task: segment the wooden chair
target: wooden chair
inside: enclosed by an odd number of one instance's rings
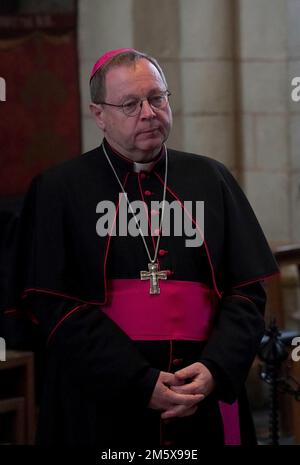
[[[16,397],[14,398],[4,399],[0,400],[0,443],[21,445],[26,443],[25,434],[25,401],[24,397]]]
[[[0,361],[0,423],[3,425],[6,421],[13,424],[12,431],[12,436],[10,439],[4,438],[4,441],[10,441],[17,444],[33,444],[35,431],[36,418],[35,395],[34,364],[34,355],[32,352],[18,351],[10,351],[8,350],[6,354],[6,361]],[[14,417],[12,423],[8,418],[9,413]],[[0,436],[0,444],[2,439]]]

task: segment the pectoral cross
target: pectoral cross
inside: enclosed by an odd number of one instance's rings
[[[145,280],[150,279],[150,289],[149,293],[152,294],[160,294],[159,279],[163,279],[166,280],[167,278],[168,272],[164,270],[165,271],[159,271],[158,268],[158,264],[156,263],[149,263],[148,266],[148,270],[150,271],[142,271],[140,272],[140,276],[141,280]]]

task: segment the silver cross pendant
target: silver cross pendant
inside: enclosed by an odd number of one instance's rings
[[[152,294],[160,294],[159,279],[163,279],[166,280],[167,278],[168,272],[165,270],[158,271],[158,264],[156,263],[149,263],[148,266],[148,271],[142,271],[140,272],[140,276],[141,280],[145,280],[150,279],[150,289],[149,293]]]

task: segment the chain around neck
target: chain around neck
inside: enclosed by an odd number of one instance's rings
[[[126,199],[129,208],[134,218],[145,247],[150,263],[155,263],[157,259],[158,250],[162,231],[162,227],[165,207],[166,192],[168,169],[168,152],[165,144],[163,145],[165,152],[165,170],[164,183],[162,203],[162,212],[159,227],[159,233],[155,249],[154,257],[152,259],[144,236],[138,221],[130,203],[126,192],[113,165],[107,152],[103,142],[102,142],[101,146],[108,162],[115,176]]]

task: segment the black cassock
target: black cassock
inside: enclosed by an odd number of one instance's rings
[[[243,193],[232,176],[221,163],[205,157],[168,150],[169,167],[166,199],[170,202],[204,201],[204,220],[205,242],[201,247],[185,247],[186,236],[162,236],[158,254],[160,270],[169,270],[168,280],[160,282],[161,294],[152,297],[154,304],[161,298],[167,298],[170,285],[174,289],[198,284],[218,297],[208,337],[200,340],[193,337],[162,337],[159,327],[153,337],[132,338],[109,315],[109,304],[114,301],[114,283],[132,284],[138,298],[134,299],[135,311],[140,311],[144,321],[151,320],[151,309],[145,314],[143,291],[148,295],[149,281],[140,281],[140,270],[146,270],[149,262],[141,237],[99,236],[95,228],[100,216],[96,208],[99,202],[109,199],[118,206],[120,187],[100,147],[50,170],[37,177],[33,182],[26,197],[20,223],[18,252],[12,304],[35,322],[47,346],[47,357],[37,436],[38,444],[136,446],[183,445],[196,447],[207,444],[236,443],[224,430],[219,401],[239,406],[235,411],[235,419],[239,419],[242,443],[253,443],[254,436],[244,397],[244,383],[254,358],[264,330],[263,314],[266,296],[260,282],[278,270],[260,227]],[[174,371],[197,361],[204,363],[216,379],[216,390],[199,404],[198,410],[193,416],[160,422],[160,413],[147,407],[160,370]],[[105,141],[108,153],[131,201],[143,199],[151,211],[149,202],[162,200],[165,159],[164,151],[160,154],[150,172],[133,172],[133,163],[113,152]],[[130,309],[122,295],[118,306],[130,317]],[[148,236],[146,240],[152,257],[156,238]],[[176,311],[173,298],[171,312]]]

